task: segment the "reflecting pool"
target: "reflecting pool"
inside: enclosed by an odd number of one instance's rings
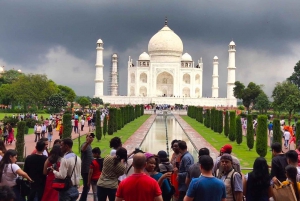
[[[176,120],[174,116],[167,116],[166,121],[164,116],[157,116],[153,124],[143,142],[141,145],[140,149],[146,152],[150,152],[151,153],[156,154],[161,150],[169,151],[169,156],[172,156],[173,152],[170,147],[171,147],[171,142],[175,139],[179,140],[183,140],[187,143],[188,151],[193,155],[195,162],[198,161],[198,155],[197,151],[189,140],[189,139],[184,132],[179,124]],[[167,128],[168,138],[166,138],[166,126],[167,124]],[[168,140],[168,145],[167,143]]]

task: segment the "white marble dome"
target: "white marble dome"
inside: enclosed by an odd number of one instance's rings
[[[213,59],[216,60],[219,58],[216,56],[215,55]]]
[[[192,57],[187,53],[184,53],[181,58],[182,61],[192,61]]]
[[[102,43],[104,42],[100,39],[98,39],[97,43]]]
[[[235,43],[234,41],[233,41],[231,41],[229,45],[231,46],[236,44]]]
[[[180,58],[182,54],[183,50],[183,45],[182,41],[179,36],[175,33],[166,25],[162,28],[162,29],[155,34],[150,40],[148,44],[148,51],[151,56],[153,55],[160,56],[176,56]]]
[[[150,56],[145,52],[144,52],[139,56],[139,60],[150,60]]]
[[[112,57],[117,58],[117,54],[114,53],[112,56]]]

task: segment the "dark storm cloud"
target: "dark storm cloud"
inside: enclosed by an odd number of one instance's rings
[[[72,71],[83,67],[92,72],[87,75],[86,85],[81,88],[70,80],[69,85],[76,87],[76,91],[82,94],[87,92],[84,87],[89,87],[88,94],[93,96],[93,86],[96,42],[99,37],[103,40],[106,53],[116,52],[119,56],[120,81],[122,85],[120,89],[122,95],[126,94],[127,71],[127,64],[128,56],[132,56],[135,61],[143,51],[147,51],[148,41],[163,25],[165,16],[168,16],[169,25],[181,38],[184,44],[184,51],[190,53],[196,62],[202,55],[204,62],[204,96],[210,96],[211,90],[212,58],[217,55],[220,61],[220,88],[224,97],[226,92],[225,84],[227,77],[226,71],[228,55],[228,43],[233,39],[237,45],[237,74],[243,75],[251,69],[256,70],[255,66],[260,66],[258,57],[253,56],[254,61],[250,59],[249,52],[255,52],[259,55],[266,54],[275,58],[286,55],[294,54],[291,45],[298,43],[300,36],[300,15],[298,11],[300,2],[294,1],[208,1],[200,2],[195,0],[183,1],[101,1],[1,1],[0,6],[1,17],[0,22],[0,58],[8,64],[22,66],[27,73],[38,69],[48,60],[47,56],[50,49],[59,46],[65,48],[67,53],[86,62],[82,67],[77,62],[69,66],[74,66]],[[105,93],[107,90],[109,75],[110,59],[107,55],[104,62],[105,66]],[[52,66],[59,70],[62,66]],[[70,78],[75,73],[70,72]],[[269,65],[267,61],[263,65]]]

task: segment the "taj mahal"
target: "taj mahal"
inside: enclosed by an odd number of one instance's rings
[[[147,104],[151,103],[160,104],[168,104],[173,105],[177,104],[203,106],[231,106],[236,107],[237,101],[233,95],[233,91],[235,79],[235,59],[236,45],[232,40],[229,44],[229,54],[227,72],[227,98],[219,98],[218,67],[218,58],[216,55],[212,60],[213,65],[212,86],[212,93],[211,98],[202,97],[203,75],[203,65],[202,58],[198,58],[197,62],[193,61],[191,56],[187,53],[183,53],[183,43],[179,36],[174,31],[170,29],[166,19],[164,27],[156,33],[150,40],[148,44],[148,51],[141,54],[135,63],[129,55],[128,65],[127,67],[128,71],[127,96],[120,96],[118,93],[118,58],[117,54],[112,54],[112,63],[110,75],[110,96],[103,95],[103,67],[103,53],[104,49],[102,40],[98,39],[96,48],[97,54],[96,62],[95,93],[94,97],[100,97],[105,103],[118,104]]]

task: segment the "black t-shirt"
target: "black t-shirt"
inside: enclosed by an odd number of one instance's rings
[[[275,176],[281,182],[286,180],[285,169],[286,166],[288,165],[287,160],[284,154],[280,154],[276,156],[272,159],[271,176],[272,179]]]
[[[32,184],[32,188],[40,188],[44,189],[46,179],[46,175],[43,174],[43,172],[44,164],[47,158],[45,155],[41,155],[33,154],[28,156],[27,156],[25,160],[24,170],[34,182]]]

